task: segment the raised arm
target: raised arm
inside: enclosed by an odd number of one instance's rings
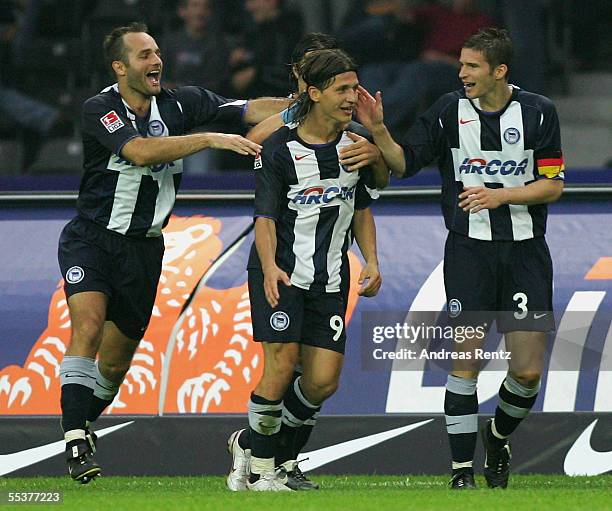
[[[404,175],[406,167],[404,152],[402,148],[392,137],[384,123],[384,118],[381,92],[377,92],[374,98],[364,87],[359,86],[358,90],[359,94],[357,105],[357,117],[360,123],[369,130],[388,167],[394,176],[401,177]]]
[[[282,111],[289,106],[292,101],[290,98],[259,98],[257,99],[249,100],[247,103],[246,109],[243,120],[248,124],[255,125]]]
[[[258,144],[262,144],[265,139],[285,124],[279,112],[262,121],[248,131],[246,135],[246,138]]]

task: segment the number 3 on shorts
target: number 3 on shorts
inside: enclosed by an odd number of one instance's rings
[[[527,305],[528,299],[525,293],[520,292],[513,295],[513,300],[517,302],[517,306],[520,312],[514,312],[514,317],[518,320],[522,320],[527,316],[528,312]]]
[[[333,341],[338,341],[342,333],[343,329],[343,322],[342,318],[338,315],[335,315],[330,318],[329,322],[330,326],[334,331],[335,333],[333,337]]]

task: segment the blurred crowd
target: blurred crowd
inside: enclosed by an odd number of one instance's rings
[[[547,93],[553,79],[559,80],[559,69],[555,68],[556,38],[567,22],[597,26],[598,18],[589,12],[561,19],[559,13],[579,0],[24,0],[0,0],[0,139],[16,140],[21,146],[20,159],[13,167],[27,173],[37,161],[41,147],[50,139],[62,136],[78,140],[79,112],[82,101],[111,83],[111,78],[102,61],[102,37],[114,27],[135,20],[146,22],[161,48],[164,62],[163,86],[200,85],[227,97],[248,98],[266,95],[286,96],[292,90],[288,65],[293,48],[305,32],[324,32],[336,35],[341,45],[360,63],[360,80],[370,91],[383,90],[388,123],[399,137],[423,108],[442,93],[459,88],[457,59],[463,40],[483,26],[505,26],[515,41],[516,55],[511,81],[534,92]],[[594,40],[583,34],[580,48],[592,46],[587,52],[571,51],[578,64],[587,68],[597,52]],[[220,167],[240,167],[240,161],[214,161]],[[603,8],[607,0],[592,0]]]

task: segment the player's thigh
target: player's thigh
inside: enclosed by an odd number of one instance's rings
[[[501,313],[498,319],[498,324],[500,332],[525,331],[534,331],[547,332],[554,329],[554,319],[552,311],[552,301],[553,271],[550,253],[544,238],[540,237],[533,239],[509,243],[503,256],[501,274],[503,278],[501,294],[502,298]]]
[[[143,336],[149,324],[157,293],[157,289],[161,273],[164,248],[162,237],[153,238],[134,240],[129,239],[121,240],[121,249],[117,258],[118,264],[113,277],[113,296],[109,304],[107,319],[113,322],[120,331],[127,337],[138,342]]]
[[[306,319],[302,329],[302,340],[301,357],[303,372],[302,385],[306,396],[314,403],[320,403],[334,393],[338,387],[340,374],[342,367],[346,342],[345,317],[344,313],[346,308],[342,293],[331,293],[309,292],[305,298],[305,315]]]
[[[94,358],[99,348],[102,337],[107,306],[108,298],[104,293],[96,291],[86,291],[71,295],[67,300],[70,314],[72,332],[70,345],[66,351],[66,355],[73,356],[81,356],[90,358]]]
[[[473,239],[450,231],[445,244],[444,269],[444,280],[447,299],[447,314],[448,326],[453,328],[452,351],[457,353],[457,357],[452,359],[451,374],[469,379],[476,377],[480,369],[480,363],[475,350],[482,349],[486,335],[494,319],[497,306],[497,280],[495,272],[496,252],[493,242]]]
[[[285,379],[292,379],[294,368],[299,359],[300,353],[300,345],[294,342],[278,343],[262,342],[264,357],[264,377],[281,377]]]
[[[71,323],[74,329],[76,324],[81,324],[87,321],[94,323],[102,330],[104,325],[108,297],[103,293],[96,291],[88,291],[75,294],[70,296],[67,301],[69,307]]]
[[[467,324],[454,324],[453,327],[455,334],[453,340],[453,357],[451,363],[451,374],[468,379],[476,378],[482,367],[483,361],[478,355],[484,347],[487,334],[490,328],[490,323],[486,322],[486,326],[469,323]]]
[[[505,334],[505,339],[506,351],[510,353],[509,364],[510,373],[519,380],[523,380],[528,383],[530,382],[537,383],[542,373],[544,364],[546,350],[549,340],[547,332],[531,331],[514,331]]]
[[[304,291],[294,286],[289,287],[279,282],[279,300],[276,307],[272,308],[266,300],[263,283],[263,273],[259,270],[249,270],[248,275],[249,298],[251,306],[251,317],[253,328],[253,340],[257,342],[278,343],[300,343],[302,326],[304,319],[304,303],[303,299]]]

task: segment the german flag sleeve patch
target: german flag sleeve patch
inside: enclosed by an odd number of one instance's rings
[[[559,153],[553,157],[541,157],[536,160],[538,171],[538,175],[551,179],[564,179],[564,172],[565,168],[562,154]]]

